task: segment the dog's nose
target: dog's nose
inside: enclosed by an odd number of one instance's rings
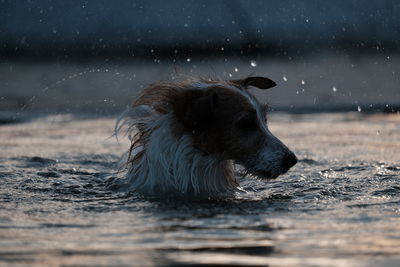
[[[297,158],[293,152],[290,151],[283,157],[282,162],[282,167],[286,170],[288,170],[296,164],[298,160],[297,159]]]

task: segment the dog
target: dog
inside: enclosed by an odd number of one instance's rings
[[[251,87],[266,89],[276,86],[275,81],[262,77],[250,77],[240,80],[216,80],[197,78],[187,78],[176,81],[160,81],[144,89],[132,104],[118,119],[115,128],[116,135],[124,130],[131,142],[130,148],[123,158],[124,165],[128,170],[121,186],[124,190],[133,191],[151,195],[171,195],[206,196],[232,192],[240,188],[234,172],[234,164],[242,165],[246,173],[264,179],[275,178],[286,172],[297,163],[296,155],[268,130],[266,118],[266,109],[247,89]]]

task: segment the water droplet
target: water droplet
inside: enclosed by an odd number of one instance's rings
[[[332,90],[333,92],[337,92],[337,88],[334,86],[333,85]]]
[[[296,94],[299,94],[299,91],[296,91]]]
[[[285,76],[283,76],[283,81],[287,82],[285,81],[287,81],[287,77]]]
[[[357,109],[358,112],[361,112],[362,110],[360,106],[358,106]]]
[[[304,85],[305,85],[305,81],[303,80],[301,80],[301,84]]]
[[[250,64],[252,67],[256,67],[257,65],[256,61],[255,60],[251,60]]]
[[[238,68],[234,68],[234,71],[237,72],[239,71]]]
[[[230,77],[232,77],[232,74],[230,73],[227,75]]]
[[[188,25],[187,22],[186,24],[185,22],[184,27],[186,27],[187,29]]]
[[[187,58],[186,60],[187,62],[191,62],[191,58]]]

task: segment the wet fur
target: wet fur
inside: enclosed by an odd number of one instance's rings
[[[128,170],[126,178],[121,182],[121,188],[129,191],[133,190],[147,194],[159,194],[210,195],[233,192],[239,187],[233,169],[234,159],[248,165],[250,172],[258,173],[259,158],[266,157],[259,151],[252,151],[254,146],[261,147],[266,145],[263,138],[254,138],[252,146],[246,147],[230,142],[228,151],[221,138],[235,139],[234,133],[226,133],[222,135],[218,131],[221,119],[226,117],[226,121],[235,120],[231,114],[253,114],[260,120],[264,120],[260,105],[254,97],[246,92],[247,86],[256,86],[260,88],[269,88],[275,85],[271,80],[255,76],[255,79],[248,79],[232,81],[216,81],[201,79],[191,79],[170,82],[164,81],[154,84],[143,90],[134,102],[118,119],[115,129],[116,134],[123,132],[128,135],[132,145],[122,161]],[[264,122],[260,122],[260,129],[255,129],[264,135],[269,133]],[[282,152],[278,149],[276,153],[287,153],[282,143]],[[271,140],[281,145],[280,141],[273,136]],[[276,159],[272,157],[263,162]],[[242,155],[250,155],[242,159]]]

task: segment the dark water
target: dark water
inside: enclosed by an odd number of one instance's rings
[[[205,264],[260,266],[268,265],[277,266],[400,266],[400,165],[391,165],[379,162],[348,162],[315,160],[299,153],[299,162],[289,173],[273,181],[261,181],[247,177],[240,178],[242,187],[248,192],[238,194],[235,198],[223,200],[149,199],[133,193],[120,193],[109,189],[108,178],[123,175],[116,174],[114,168],[119,156],[112,154],[65,154],[56,158],[26,157],[2,158],[0,164],[0,263],[9,266],[42,265],[115,265],[119,266],[168,265],[187,264],[193,266]]]

